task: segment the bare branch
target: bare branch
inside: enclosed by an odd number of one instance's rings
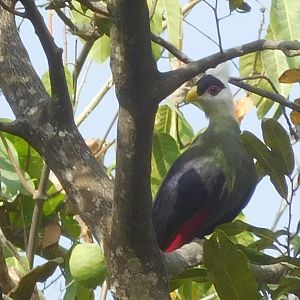
[[[236,86],[264,97],[271,99],[271,100],[280,104],[285,107],[288,107],[296,111],[300,111],[300,105],[297,104],[293,102],[287,100],[284,96],[261,89],[255,86],[252,86],[236,78],[230,78],[228,82]]]
[[[204,240],[195,239],[190,243],[185,245],[171,253],[164,253],[165,262],[169,277],[174,277],[182,272],[186,269],[190,267],[194,267],[202,263],[203,263],[203,246]],[[250,271],[253,273],[256,279],[259,284],[275,283],[279,284],[279,281],[282,277],[289,269],[285,264],[279,263],[269,265],[259,265],[249,264]]]
[[[30,20],[40,41],[41,44],[46,55],[49,67],[49,73],[50,81],[51,85],[52,97],[57,98],[58,102],[55,109],[58,114],[63,115],[64,121],[68,120],[69,122],[73,122],[73,117],[72,108],[67,86],[64,70],[62,56],[62,49],[58,48],[55,43],[54,40],[47,27],[42,16],[36,6],[35,2],[32,0],[20,0],[24,7],[29,20]]]
[[[85,6],[92,11],[100,14],[107,17],[110,17],[110,14],[106,7],[106,6],[99,2],[98,4],[95,0],[95,2],[92,2],[88,0],[81,0],[77,2],[79,2]]]
[[[203,246],[204,240],[194,239],[191,243],[187,244],[176,250],[172,252],[168,253],[164,253],[164,257],[168,274],[169,277],[173,277],[183,272],[185,269],[199,265],[203,260]]]
[[[0,284],[2,292],[6,294],[14,287],[14,283],[10,277],[8,272],[8,268],[6,263],[5,258],[3,251],[4,250],[4,246],[0,238]],[[0,294],[1,296],[1,292]]]
[[[161,46],[167,50],[177,58],[181,61],[185,63],[188,63],[192,61],[189,57],[182,52],[169,42],[161,37],[153,33],[151,33],[151,40],[157,44],[161,45]]]
[[[256,40],[256,41],[241,45],[237,47],[231,48],[223,51],[223,53],[219,53],[219,52],[196,61],[190,63],[185,67],[174,70],[167,72],[161,74],[160,79],[155,86],[156,86],[155,93],[155,97],[158,101],[162,101],[164,99],[182,84],[186,81],[201,73],[205,72],[208,68],[212,68],[225,61],[251,53],[259,51],[268,50],[280,50],[287,54],[291,55],[295,49],[300,51],[300,42],[296,41],[285,41],[263,40]]]
[[[13,15],[1,8],[0,13],[0,30],[1,34],[0,45],[0,71],[6,76],[0,76],[0,87],[16,117],[16,121],[11,123],[0,123],[0,130],[12,132],[28,141],[44,157],[47,164],[54,172],[71,200],[75,205],[84,220],[90,225],[97,240],[100,241],[101,236],[108,236],[110,232],[108,228],[107,220],[110,216],[112,205],[113,186],[103,168],[92,155],[79,132],[74,122],[72,109],[70,109],[69,119],[63,107],[60,112],[58,102],[50,99],[40,79],[33,68],[28,55],[19,37]],[[34,20],[36,27],[41,22],[40,15],[36,16],[36,7],[24,0],[29,7],[28,9],[31,13],[30,17]],[[56,57],[54,63],[62,63],[61,57]],[[44,38],[43,43],[51,42],[49,36]]]
[[[50,170],[46,164],[44,164],[42,170],[39,185],[37,190],[35,191],[33,199],[35,200],[35,202],[30,229],[26,254],[27,256],[30,268],[32,269],[33,265],[36,246],[36,243],[38,239],[38,233],[42,214],[44,202],[47,197],[46,193]]]

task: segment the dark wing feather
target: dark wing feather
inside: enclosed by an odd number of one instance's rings
[[[190,219],[197,213],[205,212],[208,209],[212,210],[217,209],[220,203],[224,202],[224,197],[227,197],[226,184],[226,177],[222,167],[211,155],[202,155],[199,160],[199,150],[197,146],[193,146],[182,155],[181,155],[173,165],[169,172],[156,196],[152,212],[152,218],[160,247],[163,249],[167,246],[178,229],[184,222]],[[209,221],[205,227],[199,227],[202,235],[208,234],[212,227]],[[208,214],[212,215],[215,213],[211,210]]]

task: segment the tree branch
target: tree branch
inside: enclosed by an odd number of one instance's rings
[[[1,292],[2,292],[6,294],[14,287],[14,283],[10,277],[8,271],[7,265],[5,259],[4,252],[3,254],[4,246],[0,238],[0,284]],[[3,293],[0,293],[0,294],[1,295]]]
[[[30,229],[26,254],[28,259],[29,265],[31,269],[33,268],[34,256],[35,255],[36,243],[38,238],[38,234],[42,213],[43,209],[44,201],[47,197],[46,193],[50,170],[46,164],[44,164],[42,170],[41,174],[40,181],[38,188],[35,192],[33,198],[35,202]]]
[[[174,70],[168,72],[162,73],[156,85],[155,93],[154,97],[160,101],[164,99],[186,81],[201,73],[205,72],[208,68],[212,68],[225,61],[251,53],[266,50],[280,50],[286,54],[284,55],[290,56],[299,55],[300,47],[300,43],[297,41],[285,41],[263,40],[258,40],[243,45],[225,50],[221,53],[216,53],[199,60],[190,63],[184,67]]]
[[[197,266],[203,262],[203,247],[204,239],[195,239],[190,243],[185,245],[171,253],[164,253],[164,257],[166,266],[168,272],[168,276],[172,278],[181,273],[188,268]],[[270,284],[268,283],[278,284],[282,276],[290,269],[285,265],[280,263],[276,263],[271,265],[259,265],[249,264],[250,270],[254,275],[258,284]]]
[[[161,37],[153,33],[151,33],[151,40],[157,44],[160,45],[167,50],[177,58],[181,61],[185,63],[190,63],[192,60],[186,55],[169,42]]]
[[[21,41],[17,31],[13,15],[3,9],[0,9],[0,58],[0,72],[4,75],[0,77],[0,87],[16,117],[16,121],[9,123],[0,123],[0,130],[11,132],[27,140],[44,158],[47,164],[56,175],[69,197],[76,205],[83,219],[90,225],[97,240],[101,239],[101,232],[104,236],[110,234],[107,221],[109,219],[112,208],[113,185],[101,166],[92,155],[79,132],[73,119],[72,109],[70,113],[71,119],[66,118],[64,109],[60,112],[56,111],[60,106],[57,102],[50,99],[41,81],[31,65],[28,55]],[[32,3],[26,3],[29,15],[35,16],[36,7],[32,7]],[[49,35],[43,39],[43,44],[51,42]],[[57,56],[54,64],[59,64],[62,58]],[[40,25],[41,19],[37,19],[35,25]],[[63,69],[62,64],[58,70]]]
[[[166,273],[163,267],[162,257],[158,248],[154,231],[152,226],[150,213],[152,205],[150,188],[151,150],[154,122],[157,106],[153,96],[156,81],[159,75],[155,61],[152,55],[149,22],[149,14],[146,0],[138,0],[130,1],[130,9],[128,9],[129,1],[119,0],[111,0],[109,4],[109,10],[112,16],[111,39],[111,67],[116,90],[116,94],[120,105],[118,123],[117,154],[117,166],[115,180],[114,201],[115,207],[112,220],[112,235],[113,239],[104,245],[108,256],[107,261],[110,272],[110,283],[115,289],[117,298],[140,299],[169,299]]]
[[[242,81],[240,81],[244,79],[232,78],[230,78],[228,82],[238,87],[243,89],[261,96],[264,97],[271,99],[271,100],[280,104],[285,107],[289,107],[293,110],[300,112],[300,105],[297,104],[293,102],[289,101],[283,96],[279,94],[270,92],[262,89],[255,86],[250,85]]]
[[[64,70],[62,56],[62,49],[58,48],[55,43],[54,40],[47,27],[42,16],[36,6],[35,2],[32,0],[21,0],[26,12],[28,18],[31,22],[39,39],[47,58],[49,69],[49,73],[52,95],[53,98],[57,98],[56,109],[55,107],[56,113],[62,116],[62,121],[73,122],[73,114],[72,107],[68,91]]]

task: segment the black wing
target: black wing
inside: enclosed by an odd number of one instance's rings
[[[170,242],[180,226],[186,221],[192,218],[195,214],[210,210],[209,214],[213,215],[219,204],[227,197],[226,184],[226,178],[222,166],[209,155],[199,157],[199,150],[196,146],[191,148],[181,155],[173,165],[161,186],[156,196],[152,211],[152,219],[160,247],[164,249]],[[199,228],[198,233],[203,236],[213,229],[211,222],[205,222],[204,227]]]

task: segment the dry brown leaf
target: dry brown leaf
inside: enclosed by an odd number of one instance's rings
[[[242,97],[234,102],[234,105],[236,117],[239,123],[241,122],[244,117],[254,106],[252,101],[250,97]]]
[[[48,247],[53,244],[57,243],[59,240],[61,233],[61,228],[58,224],[57,222],[53,223],[52,222],[50,223],[44,227],[44,230],[42,239],[41,244],[41,248],[44,249]]]
[[[280,77],[278,79],[280,83],[285,83],[292,84],[290,83],[300,82],[300,69],[291,69],[284,71]]]

